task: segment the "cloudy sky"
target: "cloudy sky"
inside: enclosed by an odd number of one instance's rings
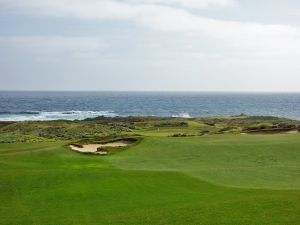
[[[290,0],[119,0],[0,0],[0,90],[122,90],[201,91],[300,91],[300,1]]]

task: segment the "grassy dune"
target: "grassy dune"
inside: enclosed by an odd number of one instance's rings
[[[295,225],[300,224],[300,140],[299,134],[253,135],[227,134],[197,137],[174,138],[168,137],[168,132],[155,134],[155,128],[151,131],[140,131],[144,134],[148,133],[139,144],[118,153],[103,157],[79,154],[71,151],[65,146],[68,142],[60,141],[29,143],[0,144],[0,224],[23,225],[54,225],[61,224],[66,225],[83,224],[126,225],[144,224],[165,225],[197,225]]]

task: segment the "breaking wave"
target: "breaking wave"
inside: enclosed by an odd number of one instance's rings
[[[180,113],[177,115],[172,115],[173,118],[192,118],[190,114],[188,113]]]
[[[114,117],[119,116],[112,111],[66,111],[58,112],[30,111],[26,111],[24,112],[0,112],[0,121],[41,121],[62,120],[82,120],[88,118],[94,118],[100,116],[110,117]]]

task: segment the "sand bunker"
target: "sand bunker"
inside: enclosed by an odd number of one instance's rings
[[[89,144],[83,145],[80,147],[74,145],[70,145],[71,149],[82,153],[92,153],[102,155],[106,155],[107,153],[107,151],[103,148],[108,147],[124,147],[134,143],[133,141],[123,140],[118,141],[109,143],[101,144]],[[103,150],[101,149],[102,147],[103,149]]]
[[[262,130],[254,131],[250,131],[246,133],[240,133],[243,134],[298,134],[299,132],[300,131],[296,129],[288,130],[279,130],[281,129],[277,130],[276,129],[274,130]]]

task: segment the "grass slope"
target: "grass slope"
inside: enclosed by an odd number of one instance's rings
[[[75,153],[64,147],[67,142],[53,142],[10,144],[0,144],[0,224],[9,225],[23,225],[34,224],[53,225],[62,224],[66,225],[83,224],[126,225],[150,224],[195,225],[291,225],[300,224],[300,201],[299,180],[299,135],[253,136],[221,136],[182,138],[147,137],[138,145],[123,152],[106,157],[97,157]],[[265,182],[257,177],[269,167],[266,173],[271,178]],[[241,186],[245,188],[238,188],[212,184],[199,178],[231,186]],[[265,186],[269,189],[254,189],[246,188],[248,186]],[[271,163],[267,156],[278,160],[277,164]],[[239,172],[239,167],[252,168],[243,172]],[[258,159],[269,165],[262,165],[256,160]],[[220,174],[226,168],[231,172]],[[285,178],[285,186],[280,179]]]
[[[109,160],[115,165],[123,169],[130,170],[174,171],[181,172],[220,185],[249,188],[288,189],[300,189],[300,135],[296,134],[278,134],[276,135],[218,135],[198,137],[179,138],[157,137],[148,137],[139,145],[135,148],[110,157]]]

